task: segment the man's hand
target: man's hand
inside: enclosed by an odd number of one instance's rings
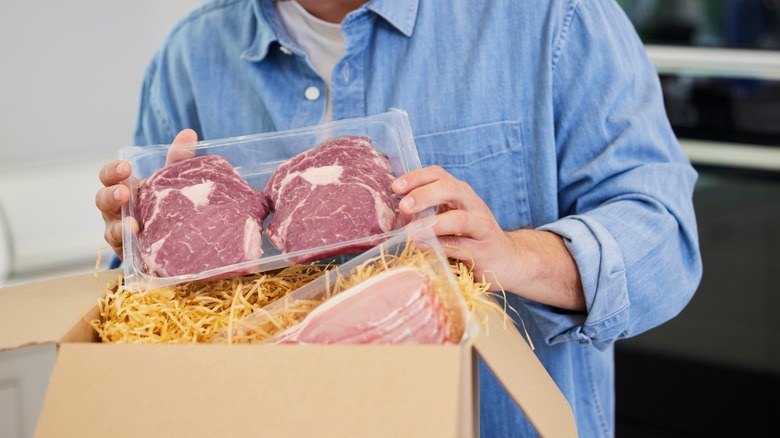
[[[433,228],[447,256],[462,261],[473,270],[475,277],[490,282],[492,290],[504,289],[529,299],[558,307],[574,310],[585,310],[585,304],[578,270],[561,237],[551,232],[532,230],[503,231],[489,208],[467,183],[459,180],[437,165],[405,173],[394,182],[392,188],[397,195],[405,195],[399,206],[401,214],[414,214],[430,207],[437,206],[437,221]]]
[[[396,194],[405,195],[399,206],[402,214],[415,214],[429,207],[438,206],[434,230],[447,256],[463,261],[479,276],[490,271],[494,271],[510,259],[514,250],[512,241],[500,227],[488,207],[468,184],[455,178],[439,166],[432,166],[406,173],[395,181],[392,187]],[[486,275],[486,279],[491,282],[490,275]]]
[[[130,197],[129,189],[120,183],[131,176],[132,172],[130,164],[125,161],[118,160],[105,165],[100,171],[99,178],[104,187],[97,191],[95,202],[103,217],[105,224],[104,238],[119,257],[123,258],[122,244],[121,207],[129,201]],[[189,158],[194,156],[195,150],[186,147],[198,141],[197,134],[192,129],[185,129],[176,136],[168,153],[166,161],[166,165]],[[137,223],[133,222],[133,226],[137,227]]]

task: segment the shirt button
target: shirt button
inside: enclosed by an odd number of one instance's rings
[[[283,54],[288,55],[292,55],[292,51],[288,48],[285,46],[280,46],[280,50]]]
[[[342,71],[342,76],[345,81],[349,81],[350,73],[349,64],[345,64]]]
[[[311,86],[307,88],[306,87],[304,94],[305,98],[310,101],[312,101],[317,100],[320,96],[320,91],[317,87]]]

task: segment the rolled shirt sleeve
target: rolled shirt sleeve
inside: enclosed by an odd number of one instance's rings
[[[539,228],[562,236],[579,269],[587,306],[587,315],[571,314],[539,304],[529,304],[549,344],[571,341],[592,344],[598,348],[605,348],[617,339],[633,336],[661,324],[678,314],[691,298],[699,283],[702,271],[692,196],[697,175],[678,143],[666,117],[658,77],[630,23],[614,2],[583,0],[573,5],[565,14],[566,28],[561,32],[553,63],[553,97],[558,168],[558,203],[562,218]]]

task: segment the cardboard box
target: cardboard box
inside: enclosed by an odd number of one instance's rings
[[[479,432],[476,354],[482,356],[542,436],[577,436],[571,408],[515,327],[505,329],[496,317],[468,345],[402,346],[136,345],[104,344],[97,342],[95,331],[84,320],[97,317],[96,301],[103,294],[103,285],[120,273],[110,271],[94,275],[84,275],[0,289],[0,355],[33,345],[57,346],[57,353],[36,430],[36,437],[242,436],[425,437],[477,436]]]

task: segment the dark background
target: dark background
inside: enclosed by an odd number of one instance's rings
[[[704,268],[702,283],[694,298],[678,317],[650,332],[616,343],[617,437],[731,436],[749,436],[752,430],[773,431],[780,408],[780,171],[732,166],[727,163],[715,167],[693,162],[700,175],[694,196]],[[701,140],[748,148],[752,145],[780,149],[780,81],[746,77],[688,76],[665,72],[660,75],[669,119],[681,142]],[[780,56],[780,0],[619,0],[646,45],[750,50],[770,56]]]

